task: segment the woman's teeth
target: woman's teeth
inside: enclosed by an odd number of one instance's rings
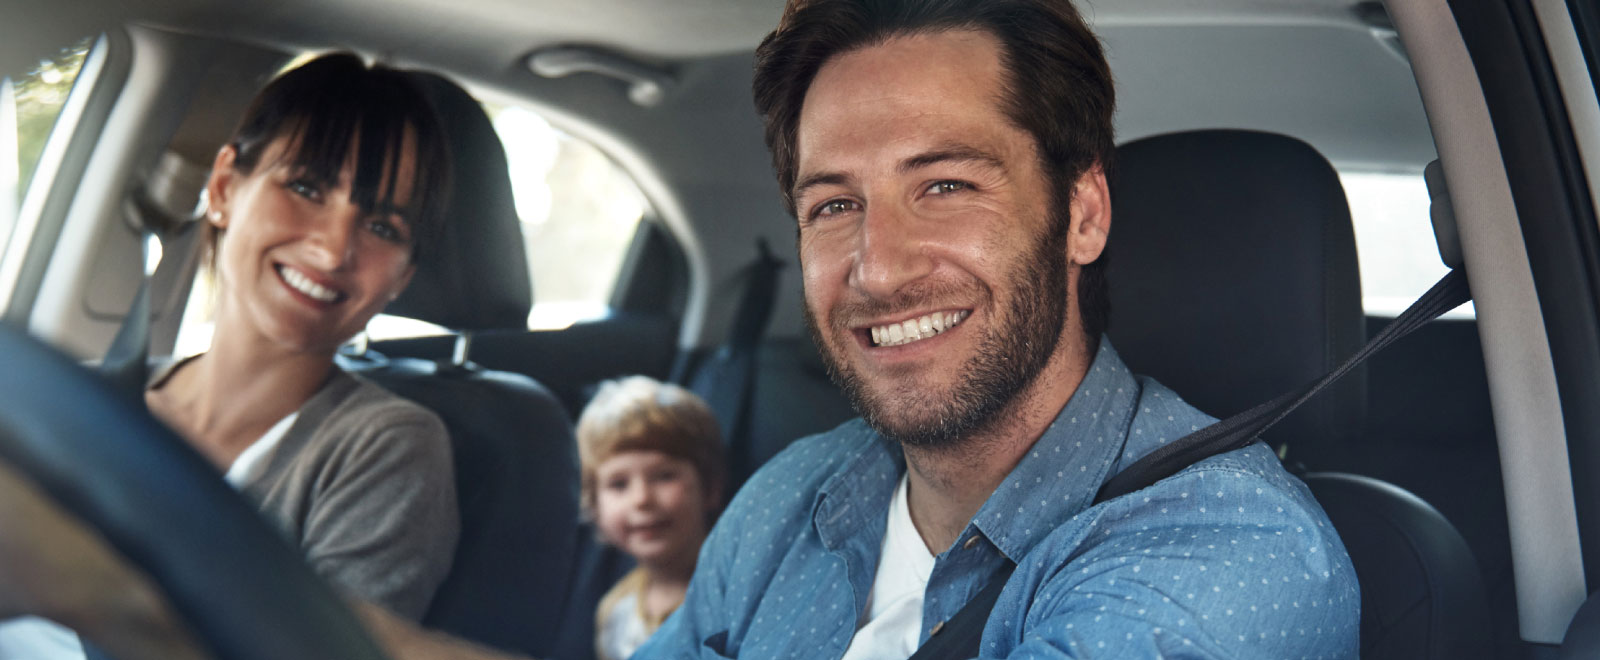
[[[902,345],[932,337],[956,326],[971,314],[968,310],[952,312],[938,312],[902,322],[880,326],[875,326],[870,329],[873,345],[882,347]]]
[[[297,291],[315,300],[323,302],[331,302],[337,298],[337,292],[314,282],[308,277],[291,267],[282,266],[278,269],[283,280],[291,287]]]

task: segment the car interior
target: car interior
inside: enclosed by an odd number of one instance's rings
[[[452,435],[463,530],[454,565],[423,623],[487,645],[546,658],[592,658],[595,604],[630,564],[580,517],[573,423],[599,381],[633,373],[687,384],[710,400],[724,428],[732,497],[738,484],[791,442],[855,417],[805,331],[794,221],[782,207],[749,93],[753,48],[776,23],[783,0],[558,1],[290,0],[264,5],[193,0],[6,2],[0,56],[0,318],[86,365],[100,364],[142,287],[149,290],[148,352],[157,359],[201,350],[207,289],[192,246],[200,188],[213,157],[256,88],[305,55],[343,49],[411,70],[444,117],[458,173],[440,256],[340,357],[340,364],[438,412]],[[1600,647],[1600,607],[1583,607],[1599,569],[1600,492],[1600,335],[1600,7],[1580,0],[1079,0],[1105,47],[1118,85],[1118,157],[1110,173],[1114,221],[1108,253],[1113,311],[1108,336],[1134,371],[1159,379],[1209,415],[1225,418],[1320,377],[1347,359],[1452,267],[1467,273],[1475,302],[1430,322],[1350,372],[1262,436],[1321,501],[1351,554],[1362,588],[1362,658],[1580,658]],[[0,400],[0,462],[19,465],[85,521],[122,530],[105,536],[160,581],[189,569],[150,568],[147,558],[199,542],[194,532],[150,523],[164,550],[128,551],[144,521],[84,512],[108,504],[77,492],[91,473],[73,457],[98,445],[11,430],[32,411]],[[193,618],[189,594],[204,594],[206,580],[180,577],[173,602]],[[44,120],[26,114],[52,88],[59,94]],[[295,585],[252,609],[291,608]],[[129,449],[116,448],[92,469],[117,471]],[[349,625],[344,615],[312,608],[328,629]],[[56,374],[61,399],[89,386]],[[235,500],[226,489],[206,488],[202,500]]]

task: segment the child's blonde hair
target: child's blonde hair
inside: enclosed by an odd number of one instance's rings
[[[619,453],[630,451],[658,451],[690,462],[695,468],[706,493],[720,493],[725,471],[719,425],[711,410],[698,396],[684,388],[643,376],[629,376],[604,382],[580,415],[576,430],[581,464],[582,509],[586,516],[593,517],[596,497],[596,470],[601,463]]]

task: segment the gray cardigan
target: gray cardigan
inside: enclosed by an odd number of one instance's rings
[[[445,427],[433,413],[370,382],[335,369],[329,379],[305,404],[258,477],[240,486],[242,492],[301,550],[314,571],[368,601],[378,603],[415,622],[420,619],[450,567],[460,530],[450,444]],[[151,387],[159,387],[181,362],[154,379]]]

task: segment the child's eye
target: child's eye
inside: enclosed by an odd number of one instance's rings
[[[627,479],[612,479],[603,483],[603,488],[609,491],[622,491],[627,489]]]

